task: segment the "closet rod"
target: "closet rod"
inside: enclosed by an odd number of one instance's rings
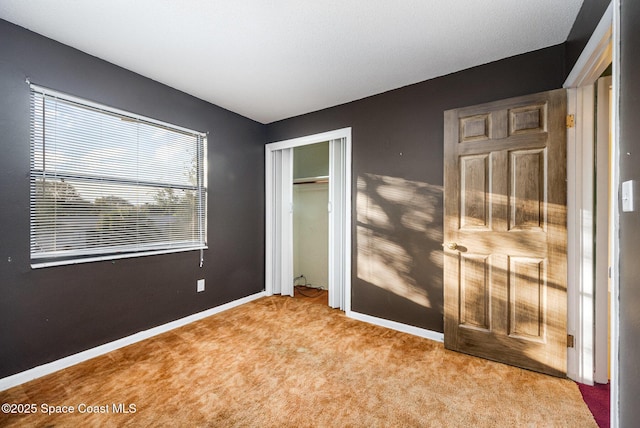
[[[325,179],[326,180],[320,180],[304,181],[296,182],[292,183],[295,185],[310,184],[324,183],[328,183],[329,181]]]
[[[329,177],[327,176],[320,176],[318,177],[313,177],[294,179],[293,185],[301,184],[307,184],[324,183],[328,183],[329,181]]]

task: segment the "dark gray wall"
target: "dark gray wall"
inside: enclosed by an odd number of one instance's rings
[[[265,126],[8,23],[0,20],[0,187],[0,357],[0,378],[263,290],[264,286],[264,159]],[[209,195],[208,232],[209,250],[205,251],[205,266],[200,270],[198,253],[194,252],[31,270],[29,260],[29,90],[24,80],[28,76],[35,83],[112,106],[200,131],[209,131]],[[200,278],[206,278],[206,292],[196,294],[196,281]]]
[[[272,142],[352,126],[353,180],[352,310],[359,312],[436,331],[443,332],[442,260],[443,202],[442,194],[443,176],[443,112],[449,109],[558,88],[562,85],[565,75],[565,46],[560,45],[503,60],[335,107],[277,122],[268,125],[268,140]],[[381,264],[398,279],[379,286],[369,273]],[[428,304],[423,300],[412,298],[415,294],[428,296]]]
[[[585,0],[567,38],[566,45],[566,71],[568,75],[583,50],[596,27],[608,6],[611,0]]]
[[[620,408],[621,414],[620,427],[638,426],[640,419],[640,270],[638,242],[640,241],[640,201],[635,199],[635,212],[620,213],[620,274],[619,278],[620,330],[619,346],[620,370]],[[621,4],[620,47],[620,114],[619,118],[620,136],[620,181],[633,180],[636,187],[635,197],[640,198],[638,187],[640,183],[640,121],[638,117],[640,110],[640,28],[640,3],[636,0],[622,0]]]

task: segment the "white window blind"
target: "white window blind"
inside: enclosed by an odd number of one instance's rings
[[[30,246],[32,267],[37,267],[206,248],[206,199],[207,195],[206,138],[205,134],[125,112],[36,86],[31,84]]]

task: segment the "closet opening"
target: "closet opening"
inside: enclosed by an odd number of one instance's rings
[[[328,306],[328,271],[329,201],[329,141],[324,142],[296,147],[293,150],[293,234],[294,298],[301,299]]]
[[[278,294],[295,297],[294,288],[309,295],[326,294],[326,304],[333,308],[338,308],[350,315],[351,309],[351,127],[267,144],[265,150],[265,203],[266,207],[265,238],[265,293],[269,295]]]

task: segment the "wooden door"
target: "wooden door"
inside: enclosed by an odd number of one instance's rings
[[[566,94],[563,89],[447,111],[445,115],[444,167],[445,201],[444,246],[445,348],[557,376],[566,376],[566,275]]]

